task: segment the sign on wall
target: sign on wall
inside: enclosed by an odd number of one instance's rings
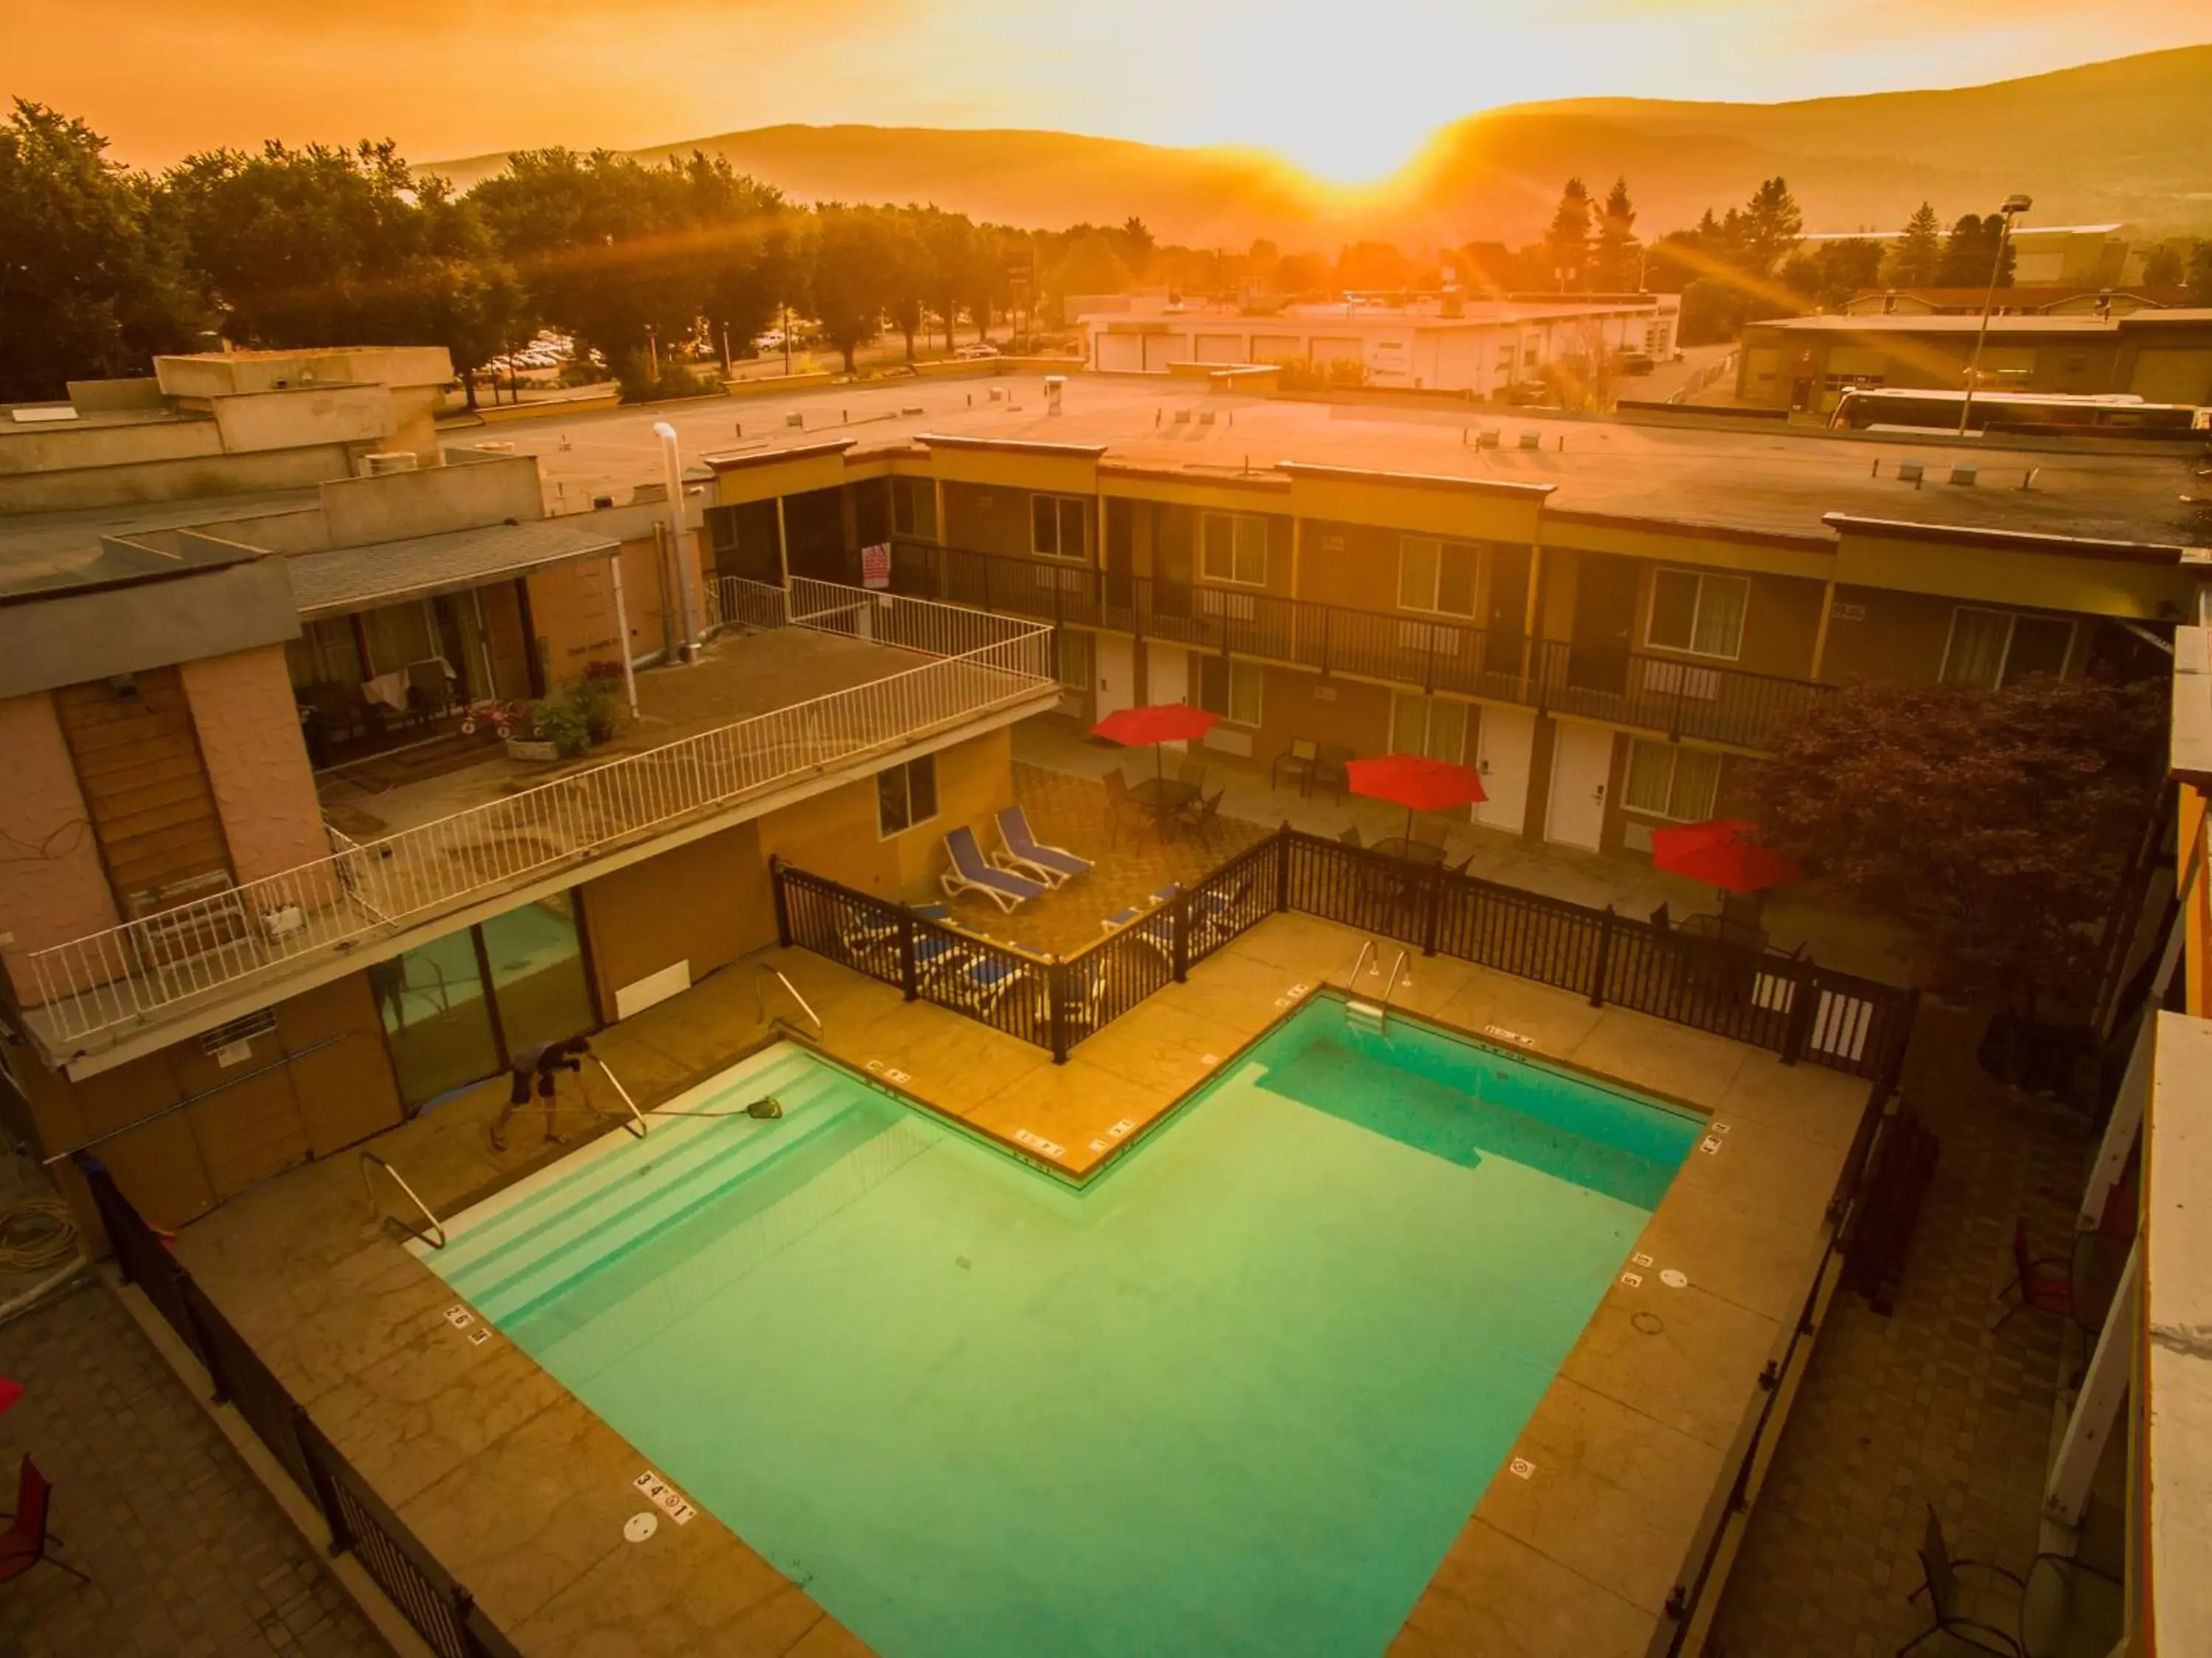
[[[891,568],[891,548],[888,542],[864,546],[860,551],[863,587],[872,589],[886,588],[890,586]]]

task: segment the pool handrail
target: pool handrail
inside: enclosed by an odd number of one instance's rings
[[[826,1038],[826,1027],[818,1014],[781,971],[763,962],[758,967],[755,978],[757,1015],[765,1023],[767,1019],[763,977],[770,977],[778,981],[814,1026],[818,1036]]]
[[[590,1055],[597,1068],[614,1088],[629,1112],[632,1121],[623,1123],[620,1125],[635,1138],[645,1139],[649,1131],[644,1117],[626,1089],[599,1055],[593,1053]]]
[[[434,1248],[441,1250],[447,1246],[447,1237],[441,1222],[399,1173],[386,1160],[374,1151],[364,1149],[359,1155],[366,1195],[370,1204],[373,1216],[380,1216],[381,1211],[375,1201],[373,1179],[369,1168],[371,1163],[384,1169],[425,1217],[434,1237],[423,1234],[417,1234]]]

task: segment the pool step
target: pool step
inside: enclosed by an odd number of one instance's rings
[[[761,1122],[742,1116],[743,1103],[732,1099],[726,1107],[738,1115],[720,1119],[659,1119],[647,1140],[632,1142],[580,1167],[573,1180],[556,1181],[454,1240],[451,1260],[440,1261],[441,1271],[489,1316],[499,1319],[626,1253],[836,1129],[850,1111],[850,1100],[833,1075],[804,1063],[775,1084],[786,1115]],[[749,1078],[739,1092],[748,1102],[768,1077]]]
[[[1363,1027],[1378,1031],[1384,1027],[1386,1015],[1383,1007],[1356,999],[1347,999],[1344,1004],[1347,1022]]]

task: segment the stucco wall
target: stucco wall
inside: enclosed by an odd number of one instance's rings
[[[683,960],[695,981],[775,939],[773,899],[755,823],[746,823],[588,882],[582,887],[582,909],[600,1007],[611,1017],[621,988]]]
[[[538,464],[533,456],[514,456],[360,478],[334,477],[324,482],[319,492],[330,547],[345,547],[501,523],[507,520],[532,521],[545,515]]]
[[[225,452],[234,453],[289,448],[334,442],[379,443],[394,433],[398,422],[390,390],[381,386],[307,387],[220,396],[211,400],[211,408]]]
[[[0,699],[0,756],[4,756],[6,783],[0,789],[0,933],[13,936],[1,944],[20,1003],[36,1002],[36,988],[21,956],[112,926],[118,919],[69,753],[49,693],[42,692]]]
[[[331,442],[283,450],[233,454],[208,454],[179,458],[10,475],[0,467],[0,514],[76,509],[131,503],[164,501],[240,493],[310,488],[326,479],[347,475],[352,466],[351,450],[343,443]]]
[[[272,646],[182,663],[181,673],[204,762],[238,879],[242,883],[313,862],[328,852],[307,756],[302,742],[283,649]]]

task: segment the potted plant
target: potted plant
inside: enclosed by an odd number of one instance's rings
[[[545,704],[538,710],[534,733],[542,744],[550,747],[550,758],[567,759],[580,758],[588,751],[592,736],[586,709],[578,698],[567,698]]]

